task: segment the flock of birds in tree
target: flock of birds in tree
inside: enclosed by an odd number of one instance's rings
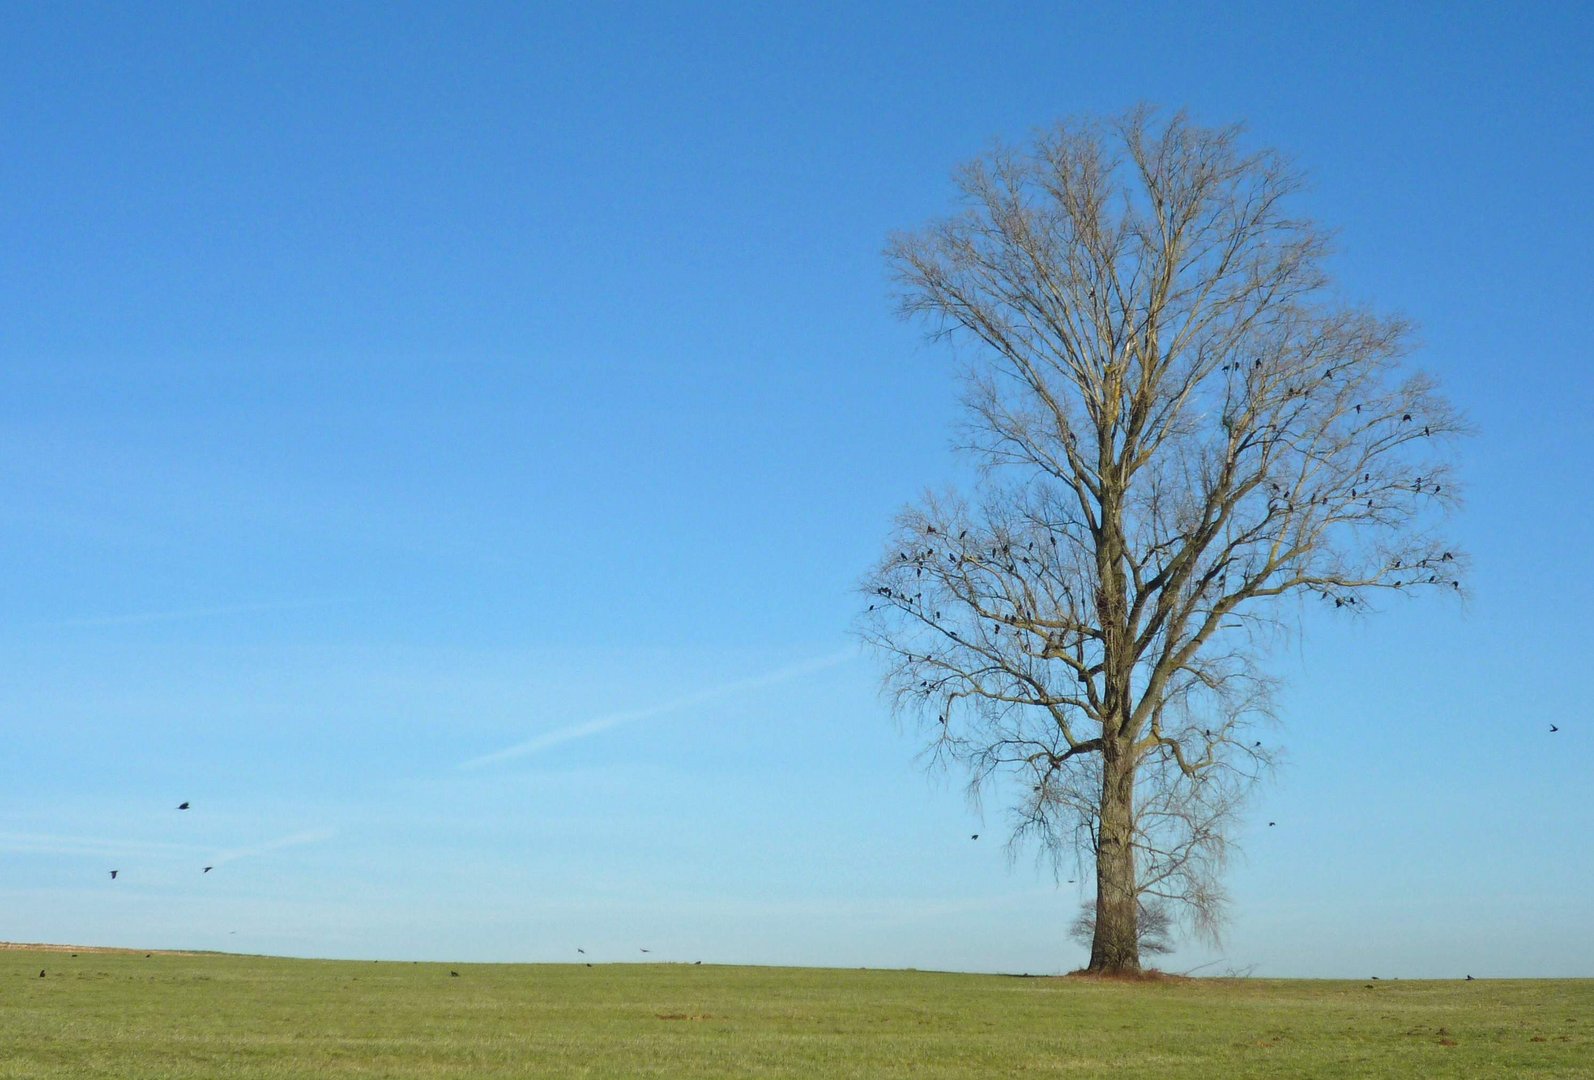
[[[989,548],[989,560],[981,551],[968,551],[968,529],[961,530],[954,538],[950,530],[940,531],[932,524],[924,525],[925,538],[942,537],[950,548],[954,542],[964,550],[945,552],[949,567],[975,566],[983,568],[993,566],[1018,575],[1020,566],[1041,568],[1041,558],[1031,559],[1037,545],[1032,540],[1015,556],[1011,541],[998,543]],[[1459,579],[1440,576],[1442,567],[1457,560],[1453,552],[1446,551],[1403,566],[1402,559],[1394,559],[1388,569],[1411,575],[1391,579],[1390,586],[1396,589],[1415,584],[1446,585],[1458,592],[1462,589]],[[874,589],[877,595],[938,624],[942,612],[919,610],[924,607],[922,590],[911,594],[882,584]],[[933,571],[939,566],[937,550],[927,544],[923,549],[899,552],[896,564],[904,568],[913,566],[915,580],[922,578],[927,567]],[[1347,485],[1347,506],[1364,499],[1367,511],[1377,510],[1373,476],[1369,471]],[[1409,484],[1413,494],[1441,495],[1444,486],[1436,478],[1417,475]],[[1001,635],[1004,623],[1013,628],[1028,620],[1028,614],[1020,607],[1013,613],[991,620],[992,634]],[[1273,482],[1269,488],[1268,510],[1291,508],[1284,486]],[[1356,605],[1356,595],[1324,591],[1324,600],[1332,599],[1336,609]],[[1327,492],[1309,496],[1307,505],[1329,505],[1334,501]],[[934,691],[929,680],[922,680],[918,689],[927,697]],[[940,628],[952,641],[964,644],[956,631]],[[1400,424],[1416,423],[1412,412],[1401,413]],[[1425,424],[1421,430],[1422,437],[1432,437],[1432,426]],[[1331,380],[1336,371],[1332,367],[1324,373],[1323,380]],[[1237,362],[1223,367],[1237,371],[1243,366]],[[868,605],[869,613],[882,606],[878,601]],[[1050,544],[1055,554],[1058,538],[1050,536]],[[1354,413],[1360,416],[1364,405],[1356,403]],[[1548,732],[1557,733],[1561,729],[1552,722]],[[938,722],[946,726],[949,717],[941,715]],[[912,663],[916,655],[907,652],[906,659]],[[1289,396],[1304,395],[1305,391],[1291,391]],[[1062,590],[1072,600],[1066,584]],[[1276,827],[1276,821],[1268,821],[1268,827]],[[979,840],[977,832],[970,840]]]
[[[176,811],[187,811],[191,809],[191,802],[186,800],[177,805]],[[120,869],[110,869],[108,872],[111,880],[117,880],[122,872]],[[214,869],[214,865],[204,865],[201,870],[202,875],[210,873]]]

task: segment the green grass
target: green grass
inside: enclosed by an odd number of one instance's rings
[[[917,1078],[1030,1076],[1143,1078],[1594,1077],[1594,980],[1438,982],[1184,980],[1145,984],[913,972],[642,965],[453,965],[296,960],[253,957],[0,950],[0,1078],[443,1077]]]

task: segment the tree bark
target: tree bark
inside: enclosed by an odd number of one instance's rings
[[[1097,859],[1097,908],[1089,972],[1109,974],[1139,973],[1141,969],[1139,954],[1138,909],[1133,839],[1134,768],[1131,749],[1121,737],[1108,740],[1104,751]]]

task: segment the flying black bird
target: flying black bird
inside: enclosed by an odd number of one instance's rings
[[[109,874],[112,880],[116,879],[119,873],[119,870],[113,870],[115,869],[109,871]]]
[[[178,805],[176,809],[185,811],[190,809],[190,804],[187,800]]]
[[[639,952],[645,953],[649,953],[651,950],[645,948],[641,948]]]
[[[1550,728],[1551,733],[1557,732],[1560,730],[1557,725],[1551,723]]]
[[[971,840],[978,840],[979,836],[979,834],[972,834],[971,836]]]
[[[203,873],[208,873],[212,871],[214,867],[212,866],[204,866],[202,872]]]
[[[580,954],[585,954],[585,950],[579,947],[575,950]]]
[[[1276,822],[1271,821],[1267,823],[1269,827],[1274,827],[1276,824]]]

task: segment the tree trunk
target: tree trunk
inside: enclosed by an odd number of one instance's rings
[[[1109,740],[1103,755],[1103,774],[1097,859],[1097,908],[1089,972],[1110,974],[1141,972],[1138,937],[1138,908],[1133,840],[1134,767],[1130,748],[1117,738]]]

